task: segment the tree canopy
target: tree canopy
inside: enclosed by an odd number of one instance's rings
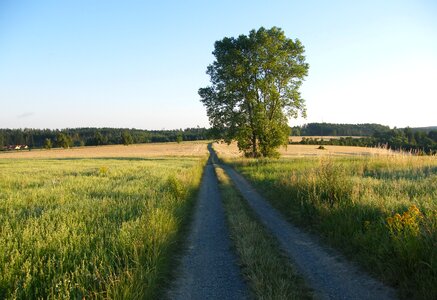
[[[390,127],[378,124],[367,123],[361,124],[347,124],[325,123],[309,123],[302,126],[293,126],[291,135],[314,136],[371,136],[378,132],[386,132],[390,130]]]
[[[122,141],[124,145],[129,145],[133,143],[133,139],[130,133],[128,133],[130,132],[126,130],[122,132]]]
[[[281,145],[287,144],[290,131],[287,120],[292,117],[296,118],[300,113],[305,116],[305,104],[299,91],[303,79],[307,74],[309,66],[305,61],[304,48],[299,40],[287,38],[282,30],[276,27],[269,29],[262,28],[250,31],[249,35],[241,35],[237,38],[225,38],[216,42],[213,53],[215,60],[207,69],[207,73],[210,77],[211,86],[199,89],[201,100],[206,107],[209,120],[215,132],[219,132],[226,141],[236,140],[239,148],[248,156],[256,157],[263,156],[273,156],[277,153],[275,149]]]

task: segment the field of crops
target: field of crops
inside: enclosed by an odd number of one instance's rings
[[[104,157],[108,158],[117,157],[159,157],[168,156],[172,157],[177,156],[201,156],[207,154],[206,143],[205,141],[201,141],[197,142],[167,143],[155,143],[135,144],[127,146],[121,145],[92,146],[82,147],[76,147],[69,149],[58,148],[49,150],[43,149],[39,149],[14,151],[0,152],[0,159],[7,158],[89,158]]]
[[[198,157],[147,159],[138,158],[86,159],[69,158],[55,159],[0,159],[0,299],[35,299],[39,298],[56,299],[108,298],[115,299],[151,298],[156,297],[169,272],[172,254],[176,249],[182,226],[190,214],[193,196],[197,190],[205,160],[203,156]],[[53,153],[51,150],[40,153]]]
[[[375,148],[351,146],[340,146],[328,145],[323,147],[326,149],[318,149],[319,146],[315,145],[305,145],[296,144],[292,145],[288,145],[285,147],[280,147],[278,150],[282,158],[283,157],[303,157],[326,156],[376,156],[381,155],[385,156],[390,155],[397,155],[397,153],[383,148]],[[231,143],[229,146],[225,143],[215,143],[214,148],[221,157],[233,158],[242,157],[242,153],[239,151],[236,143]]]
[[[412,298],[433,299],[437,293],[437,204],[437,158],[404,155],[378,156],[344,157],[327,156],[310,158],[282,158],[278,160],[252,160],[228,156],[224,160],[230,163],[255,185],[263,194],[293,222],[321,235],[325,241],[359,263],[366,269],[399,289],[403,297]]]
[[[295,143],[299,143],[300,142],[305,138],[322,140],[323,139],[324,141],[337,140],[342,138],[346,138],[350,137],[353,138],[361,138],[358,136],[289,136],[289,142]]]

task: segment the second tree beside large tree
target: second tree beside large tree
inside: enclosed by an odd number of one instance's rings
[[[212,85],[208,87],[199,89],[201,100],[206,107],[208,117],[213,128],[228,142],[236,140],[239,148],[246,156],[257,157],[263,156],[267,157],[277,155],[277,147],[287,143],[289,132],[288,119],[297,117],[299,113],[305,116],[305,104],[299,91],[303,79],[307,74],[309,66],[305,61],[304,48],[300,41],[287,38],[282,30],[276,27],[269,29],[261,28],[256,31],[252,30],[248,36],[242,34],[237,38],[225,38],[215,43],[215,49],[213,53],[216,59],[207,69]]]

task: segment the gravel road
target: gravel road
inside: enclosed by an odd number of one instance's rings
[[[240,272],[235,254],[232,252],[228,229],[226,223],[217,180],[212,163],[210,158],[204,172],[194,216],[188,239],[187,252],[183,255],[178,275],[166,296],[170,299],[247,299],[249,294]]]
[[[309,286],[314,289],[316,298],[323,299],[395,299],[396,295],[395,291],[357,269],[357,267],[348,262],[340,255],[333,250],[321,247],[315,239],[292,225],[275,209],[261,196],[255,190],[242,176],[229,166],[224,165],[223,167],[248,203],[258,216],[261,221],[279,242],[286,254],[290,257],[297,269],[303,276],[306,280]]]

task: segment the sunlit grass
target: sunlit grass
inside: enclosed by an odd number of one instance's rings
[[[402,296],[406,298],[433,298],[437,293],[437,206],[437,158],[407,155],[342,158],[329,157],[268,160],[227,159],[232,164],[260,189],[264,195],[292,221],[322,235],[326,241],[361,263],[364,267],[400,289]]]
[[[0,298],[34,299],[39,298],[57,299],[106,298],[132,299],[137,298],[151,298],[157,295],[164,278],[168,275],[170,259],[183,223],[188,219],[193,196],[199,185],[204,158],[168,159],[74,159],[32,160],[0,160]]]

